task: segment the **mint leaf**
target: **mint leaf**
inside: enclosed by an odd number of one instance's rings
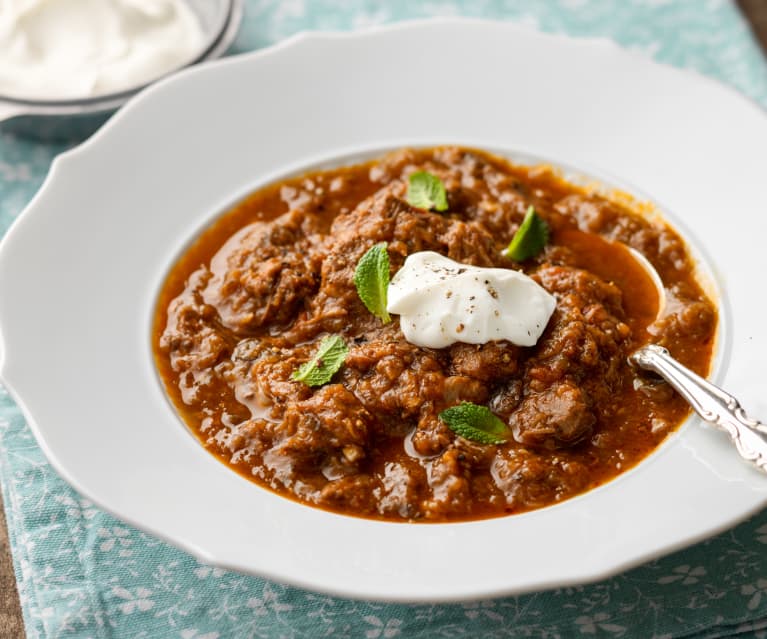
[[[387,310],[387,299],[389,280],[389,259],[386,242],[381,242],[369,249],[360,259],[354,272],[354,283],[360,298],[368,310],[385,324],[390,322],[391,318]]]
[[[506,424],[502,421],[486,407],[467,402],[463,402],[459,405],[446,409],[439,414],[439,418],[454,432],[464,438],[484,444],[501,444],[507,441],[509,437],[509,431]]]
[[[448,205],[446,191],[444,185],[440,179],[431,173],[424,171],[417,171],[410,175],[406,199],[409,204],[415,207],[429,210],[433,209],[440,212],[447,211]]]
[[[542,251],[549,239],[549,228],[547,223],[538,215],[532,205],[528,209],[521,225],[513,237],[510,243],[503,253],[507,257],[515,261],[523,261],[537,255]]]
[[[342,366],[348,353],[348,348],[343,339],[338,334],[324,337],[315,355],[292,373],[291,378],[304,383],[309,386],[319,386],[329,382],[332,377]]]

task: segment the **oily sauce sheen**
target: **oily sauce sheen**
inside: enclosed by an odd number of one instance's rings
[[[696,281],[692,262],[679,235],[661,221],[646,219],[622,205],[563,181],[550,170],[517,166],[478,150],[441,147],[393,152],[374,162],[313,173],[267,186],[251,195],[207,229],[173,267],[159,296],[153,338],[157,367],[175,407],[203,445],[237,472],[285,496],[335,512],[394,521],[455,521],[498,516],[552,505],[608,481],[646,457],[688,415],[687,405],[664,384],[630,369],[626,356],[647,341],[663,345],[684,364],[704,376],[709,369],[717,321],[716,309]],[[420,348],[404,341],[397,316],[386,326],[366,310],[352,280],[357,261],[372,245],[387,241],[393,277],[409,254],[429,249],[470,265],[521,269],[554,295],[558,305],[538,344],[526,349],[501,340],[477,346],[459,343],[443,349]],[[508,425],[515,438],[503,445],[480,445],[457,436],[437,417],[441,411],[464,401],[487,406]],[[350,348],[344,365],[328,384],[314,389],[291,379],[292,372],[311,357],[326,335],[341,335]],[[543,254],[519,264],[501,255],[531,204],[548,223],[552,234]],[[444,215],[411,207],[406,201],[407,177],[418,169],[438,175],[447,189],[449,209]],[[665,285],[666,303],[660,315],[657,288],[627,247],[638,250],[654,265]]]

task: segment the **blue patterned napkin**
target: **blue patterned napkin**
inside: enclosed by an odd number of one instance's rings
[[[0,476],[23,611],[29,637],[185,639],[340,637],[374,639],[488,637],[641,637],[645,638],[750,636],[767,637],[767,511],[721,536],[600,583],[498,600],[450,605],[385,605],[332,598],[201,565],[193,558],[106,515],[70,489],[47,464],[13,401],[0,389]],[[513,20],[547,31],[609,38],[664,62],[695,69],[730,84],[767,106],[767,66],[745,23],[730,0],[459,0],[442,2],[310,0],[248,0],[246,19],[234,50],[246,51],[275,42],[301,29],[344,30],[403,19],[436,15],[464,15]],[[38,189],[54,155],[76,143],[46,144],[0,136],[0,235]]]

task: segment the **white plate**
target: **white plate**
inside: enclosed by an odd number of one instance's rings
[[[655,64],[605,43],[544,35],[502,23],[452,20],[406,24],[353,35],[303,34],[271,49],[184,72],[139,95],[86,144],[57,158],[42,189],[8,233],[0,250],[0,323],[3,347],[2,374],[52,464],[76,489],[119,518],[159,536],[210,563],[344,596],[401,601],[441,601],[508,594],[597,579],[723,530],[767,503],[767,479],[741,462],[722,434],[690,423],[642,465],[601,488],[557,506],[517,516],[462,524],[413,525],[375,522],[327,513],[283,499],[238,476],[205,451],[187,432],[167,402],[154,370],[149,337],[154,300],[163,276],[182,246],[209,220],[254,187],[323,159],[395,145],[459,142],[485,148],[524,150],[575,165],[601,167],[650,193],[695,234],[698,250],[712,256],[728,329],[722,341],[731,362],[720,378],[753,414],[767,416],[762,370],[767,354],[762,273],[749,271],[766,246],[767,117],[758,107],[711,80]]]

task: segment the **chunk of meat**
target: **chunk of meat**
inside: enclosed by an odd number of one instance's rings
[[[328,508],[347,510],[358,514],[367,515],[374,514],[379,510],[375,491],[379,483],[367,474],[357,474],[339,478],[328,482],[320,491],[316,502]]]
[[[189,277],[187,288],[169,304],[167,324],[160,338],[160,346],[168,352],[171,365],[174,371],[181,373],[211,368],[229,352],[229,346],[226,340],[215,327],[216,310],[204,302],[199,291],[204,288],[211,275],[207,268],[201,266]]]
[[[407,466],[397,462],[385,463],[381,484],[380,496],[378,504],[379,513],[385,515],[396,515],[403,518],[412,518],[420,513],[419,505],[421,493],[426,485],[426,474],[422,467]]]
[[[557,298],[557,307],[544,334],[535,349],[535,356],[529,360],[526,372],[528,388],[534,392],[541,392],[553,383],[567,378],[587,384],[597,381],[603,385],[607,393],[617,388],[626,364],[621,354],[631,338],[631,329],[622,321],[623,315],[621,291],[615,286],[586,271],[570,267],[550,266],[539,269],[536,274],[542,285]]]
[[[431,353],[400,339],[396,341],[375,340],[352,347],[346,361],[342,379],[364,406],[395,432],[403,434],[409,429],[408,421],[418,418],[424,405],[441,404],[447,392],[452,392],[445,388],[445,378],[441,364]]]
[[[536,452],[522,448],[512,448],[499,451],[492,464],[491,474],[496,484],[504,496],[508,506],[512,511],[518,508],[525,509],[550,504],[568,496],[568,491],[573,487],[580,491],[588,486],[588,470],[584,464],[556,456],[557,462],[546,461]]]
[[[427,519],[438,518],[445,512],[460,512],[465,510],[471,495],[471,487],[463,461],[462,455],[458,449],[450,448],[435,459],[427,476],[432,495],[431,499],[426,500],[423,505],[423,514]]]
[[[682,342],[685,337],[698,344],[705,343],[712,337],[716,323],[716,313],[707,301],[696,299],[696,293],[686,286],[676,285],[668,292],[669,308],[664,316],[660,318],[649,327],[649,332],[656,337],[656,342],[664,346],[670,347],[674,356],[680,359],[689,355],[686,351],[694,351],[694,346],[689,349],[681,348],[674,342]]]
[[[244,228],[227,241],[212,259],[210,267],[212,276],[202,294],[204,301],[216,309],[223,325],[238,334],[249,334],[259,327],[268,324],[288,324],[295,320],[307,297],[313,294],[319,286],[319,275],[324,252],[316,248],[317,240],[308,232],[312,226],[305,213],[292,211],[271,222],[257,222]]]
[[[452,345],[449,349],[451,360],[451,367],[454,373],[471,377],[486,382],[490,382],[515,376],[519,370],[519,360],[522,349],[506,341],[493,341],[478,345],[459,343]]]
[[[297,474],[321,472],[327,479],[333,480],[357,472],[367,453],[367,444],[372,417],[351,392],[338,383],[320,387],[307,399],[290,404],[285,412],[282,423],[276,431],[275,441],[271,449],[264,456],[264,462],[283,484],[289,485]]]
[[[596,417],[590,405],[590,399],[584,391],[570,382],[563,382],[551,386],[543,392],[533,394],[525,398],[518,409],[512,416],[510,424],[515,439],[524,445],[542,447],[552,449],[575,444],[589,436],[596,422]]]

